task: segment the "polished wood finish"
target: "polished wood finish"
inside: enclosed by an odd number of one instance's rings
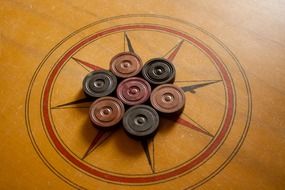
[[[0,189],[71,189],[84,187],[92,189],[186,189],[192,181],[206,178],[208,171],[214,172],[214,167],[221,166],[219,172],[213,174],[207,182],[190,188],[205,189],[285,189],[285,87],[285,2],[280,0],[264,1],[204,1],[185,0],[177,1],[51,1],[26,1],[2,0],[0,10],[1,34],[0,41],[1,73],[0,77],[1,123],[0,133],[1,149]],[[49,71],[46,67],[41,70],[45,75],[39,75],[32,87],[31,99],[27,97],[33,75],[41,63],[47,63],[50,68],[74,44],[92,33],[123,23],[131,22],[156,23],[161,26],[168,26],[178,31],[188,32],[211,47],[224,61],[234,81],[237,104],[232,107],[236,110],[236,119],[227,139],[218,152],[201,167],[176,179],[167,180],[154,184],[129,185],[124,182],[109,183],[95,178],[89,178],[68,160],[64,160],[51,144],[53,138],[46,138],[51,131],[43,128],[43,123],[48,121],[40,119],[48,112],[39,109],[41,93],[46,83],[43,79],[47,76]],[[52,100],[51,104],[46,104],[53,114],[58,133],[72,152],[89,163],[93,163],[103,170],[109,169],[116,173],[135,173],[139,171],[151,176],[160,171],[166,170],[188,158],[188,153],[197,154],[219,130],[214,126],[219,125],[225,102],[225,92],[220,77],[213,66],[206,67],[210,62],[198,48],[194,48],[186,37],[177,55],[170,56],[173,61],[184,63],[177,66],[176,84],[183,87],[187,84],[182,81],[188,79],[195,85],[196,79],[216,80],[206,87],[197,89],[187,88],[186,104],[192,106],[184,108],[186,112],[208,131],[189,123],[185,115],[174,122],[170,119],[162,121],[153,147],[150,141],[148,151],[146,146],[128,139],[121,130],[112,134],[96,132],[94,128],[86,125],[88,121],[83,116],[88,115],[88,109],[72,109],[68,113],[58,107],[67,102],[71,102],[83,97],[79,92],[81,80],[77,86],[79,65],[73,66],[77,63],[91,71],[89,63],[107,68],[112,56],[127,48],[127,40],[122,44],[123,32],[103,39],[95,46],[83,48],[67,62],[72,62],[70,67],[64,68],[53,88],[53,94],[49,96]],[[128,35],[133,44],[133,49],[145,61],[154,56],[162,56],[176,44],[180,43],[180,37],[171,36],[163,32],[129,31]],[[109,20],[81,32],[54,51],[54,47],[73,32],[91,23],[119,15],[129,15],[120,23],[116,20]],[[199,26],[199,30],[172,19],[161,19],[156,15],[166,15]],[[231,63],[237,61],[248,78],[247,95],[243,76],[238,68]],[[151,14],[156,17],[134,19],[130,14]],[[230,160],[225,155],[230,153],[239,145],[241,146]],[[151,152],[155,152],[155,167],[147,165],[152,158]],[[249,125],[242,134],[239,130],[244,127],[246,118]],[[101,140],[107,138],[96,150],[90,153]],[[81,78],[87,74],[82,67],[79,74]],[[218,42],[225,44],[225,48],[219,48]],[[81,105],[87,107],[91,103],[86,101]],[[230,57],[231,53],[238,59],[233,61]],[[28,118],[27,113],[34,112],[34,116]],[[224,166],[221,165],[224,160],[230,161]],[[48,163],[42,159],[50,156]],[[243,139],[239,144],[235,138]],[[81,186],[71,185],[74,181]],[[30,103],[27,111],[27,99]],[[150,38],[153,43],[147,43]],[[61,164],[55,166],[58,160]],[[31,128],[27,127],[30,122]]]

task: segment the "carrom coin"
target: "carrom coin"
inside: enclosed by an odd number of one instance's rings
[[[90,72],[84,79],[83,82],[83,89],[86,95],[94,98],[103,97],[109,95],[116,89],[117,83],[117,79],[115,75],[109,71],[105,70],[98,70]]]
[[[142,67],[142,61],[140,57],[136,54],[131,52],[123,52],[118,54],[113,57],[110,63],[110,69],[113,74],[120,78],[126,78],[135,76],[141,71]]]
[[[151,88],[148,82],[141,78],[137,77],[132,77],[122,81],[118,86],[117,91],[117,96],[124,104],[129,105],[136,105],[141,104],[145,102],[149,99],[151,92]]]
[[[161,58],[154,58],[145,63],[145,64],[142,69],[142,74],[145,79],[146,80],[153,85],[157,85],[169,83],[173,83],[175,76],[176,73],[174,65],[169,61],[165,59]]]
[[[179,87],[175,85],[171,84],[165,84],[157,87],[152,91],[150,100],[153,107],[158,111],[165,114],[176,113],[181,113],[184,107],[185,103],[185,98],[184,91]]]
[[[154,135],[158,128],[159,122],[159,116],[157,112],[151,107],[146,105],[138,105],[131,107],[125,114],[123,118],[123,124],[124,128],[127,133],[127,134],[136,139],[145,139],[149,137]]]
[[[118,99],[113,97],[102,97],[93,102],[89,110],[89,116],[91,121],[95,127],[103,128],[106,129],[114,126],[120,122],[123,116],[125,111],[123,103]]]

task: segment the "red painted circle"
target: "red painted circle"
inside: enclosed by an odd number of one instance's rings
[[[230,129],[234,114],[234,91],[231,79],[224,65],[214,52],[196,39],[186,34],[166,27],[148,24],[133,24],[135,25],[119,26],[101,31],[86,38],[78,43],[66,52],[56,64],[49,76],[43,92],[44,92],[42,102],[42,109],[43,117],[46,129],[49,136],[56,148],[61,154],[73,164],[91,175],[110,181],[124,183],[148,183],[168,179],[182,174],[192,169],[200,164],[208,158],[219,146],[223,141]],[[116,32],[121,32],[129,30],[141,30],[154,30],[173,34],[192,43],[205,52],[212,60],[221,74],[226,89],[227,103],[226,101],[227,107],[224,120],[221,129],[214,139],[202,153],[187,163],[173,170],[160,174],[149,176],[140,176],[132,177],[115,175],[107,173],[91,167],[75,157],[63,146],[57,137],[51,123],[49,107],[51,88],[56,77],[59,71],[66,61],[83,46],[84,46],[96,39],[105,35]]]

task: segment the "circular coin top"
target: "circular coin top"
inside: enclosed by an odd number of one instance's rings
[[[131,107],[125,114],[123,118],[123,126],[128,135],[129,135],[134,138],[138,139],[142,139],[147,138],[154,135],[158,128],[159,124],[159,116],[157,112],[151,107],[146,105],[138,105]]]
[[[130,77],[132,78],[125,79],[118,85],[117,92],[117,96],[124,104],[129,105],[136,105],[141,104],[145,102],[149,99],[151,92],[151,88],[148,82],[141,78],[135,77]]]
[[[153,107],[157,110],[162,113],[170,114],[171,113],[179,113],[183,110],[185,103],[185,98],[184,91],[179,87],[175,85],[171,84],[165,84],[159,86],[155,88],[151,94],[151,96],[150,100]]]
[[[145,79],[150,83],[154,85],[158,85],[162,84],[171,83],[174,81],[175,77],[175,72],[176,74],[175,68],[173,64],[167,60],[162,58],[155,58],[150,60],[143,66],[142,70],[142,74]]]
[[[95,127],[104,128],[109,128],[119,123],[121,120],[125,112],[124,106],[122,102],[118,99],[113,97],[110,97],[106,96],[108,97],[103,97],[98,99],[91,104],[89,111],[89,116],[91,121],[94,125]]]
[[[112,73],[118,77],[122,78],[126,78],[135,76],[136,75],[141,71],[142,67],[142,63],[141,59],[137,54],[130,52],[122,52],[113,57],[110,63],[110,69]]]
[[[105,70],[98,70],[90,72],[84,79],[83,82],[83,89],[86,95],[96,98],[105,96],[109,95],[116,89],[117,83],[117,79],[115,75],[109,71]]]

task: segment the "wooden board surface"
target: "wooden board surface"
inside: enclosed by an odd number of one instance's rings
[[[285,89],[285,2],[276,0],[270,1],[149,1],[1,1],[0,13],[1,31],[0,43],[1,71],[0,79],[1,125],[0,132],[1,150],[0,189],[176,189],[285,189],[285,127]],[[128,51],[127,35],[134,49],[141,57],[144,62],[151,58],[174,55],[173,62],[177,68],[176,84],[186,89],[186,107],[179,120],[173,121],[166,118],[161,120],[160,129],[154,139],[150,140],[147,150],[142,147],[140,143],[129,139],[121,128],[111,133],[103,133],[92,127],[88,119],[88,102],[78,104],[73,102],[85,97],[81,88],[82,78],[96,66],[108,69],[109,62],[114,55],[123,51]]]

